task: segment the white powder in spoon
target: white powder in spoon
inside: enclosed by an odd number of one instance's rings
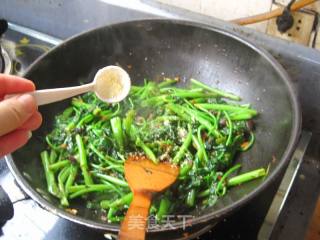
[[[96,80],[96,84],[95,88],[97,93],[101,98],[106,99],[111,99],[115,98],[121,94],[124,88],[123,84],[121,80],[121,75],[118,71],[109,69],[108,71],[102,71],[98,76]]]

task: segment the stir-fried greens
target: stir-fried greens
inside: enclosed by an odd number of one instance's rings
[[[179,88],[173,85],[178,81],[174,79],[166,79],[162,82],[145,81],[144,86],[133,86],[129,95],[123,102],[117,104],[109,105],[101,101],[93,94],[87,94],[73,99],[71,105],[61,114],[57,116],[53,131],[45,137],[49,148],[41,153],[41,157],[45,172],[49,192],[60,199],[62,206],[67,207],[77,198],[83,198],[87,200],[87,207],[107,210],[107,220],[113,222],[121,221],[132,199],[132,194],[124,177],[124,162],[128,156],[138,154],[146,156],[155,163],[166,161],[180,166],[180,174],[177,182],[153,201],[150,213],[161,219],[164,215],[181,212],[196,207],[205,207],[214,205],[218,198],[226,194],[228,188],[265,175],[265,169],[261,168],[235,177],[229,176],[240,168],[241,164],[234,164],[235,155],[239,152],[247,151],[254,143],[255,137],[253,131],[252,118],[257,115],[257,111],[251,108],[249,104],[239,104],[235,102],[241,99],[232,94],[212,88],[192,78],[190,88]]]

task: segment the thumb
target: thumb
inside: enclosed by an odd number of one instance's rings
[[[19,96],[7,99],[1,102],[0,103],[0,137],[14,130],[19,127],[27,120],[28,120],[37,109],[37,105],[34,97],[28,94],[24,94]]]

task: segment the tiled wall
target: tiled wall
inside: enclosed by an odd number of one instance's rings
[[[232,1],[224,0],[159,0],[159,2],[174,6],[183,8],[192,11],[211,16],[225,20],[229,20],[239,18],[269,11],[271,8],[272,0],[230,0]],[[267,23],[262,23],[260,24],[255,24],[249,27],[251,27],[261,31],[266,31]]]
[[[224,20],[228,20],[250,16],[269,11],[280,6],[284,6],[288,4],[290,0],[233,0],[229,1],[225,0],[159,0],[159,2],[178,7],[184,8],[188,10],[216,17]],[[319,49],[320,51],[320,33],[319,28],[316,23],[320,12],[320,1],[319,1],[303,9],[298,12],[294,13],[294,25],[290,30],[283,34],[278,31],[276,26],[275,19],[258,24],[248,25],[250,27],[273,36],[282,38],[283,39]]]

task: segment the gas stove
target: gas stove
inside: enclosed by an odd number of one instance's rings
[[[32,63],[40,56],[48,51],[55,45],[59,44],[62,41],[52,37],[39,33],[33,31],[13,24],[9,24],[9,29],[4,32],[0,41],[1,50],[0,61],[0,70],[2,69],[1,73],[11,74],[16,75],[22,75],[29,66]],[[45,41],[41,40],[45,38]]]
[[[7,51],[3,48],[1,48],[0,59],[0,72],[6,74],[10,74],[12,70],[12,64],[11,59]]]
[[[12,66],[10,57],[5,49],[0,46],[0,73],[3,73],[8,74],[11,72],[11,68]],[[2,34],[7,31],[8,25],[7,21],[3,19],[0,19],[0,38]]]
[[[300,94],[310,94],[302,96],[302,100],[304,123],[301,138],[286,172],[281,176],[268,188],[251,202],[233,214],[215,225],[208,225],[187,236],[182,236],[176,239],[221,239],[225,240],[232,239],[258,239],[286,239],[296,239],[305,232],[310,215],[319,192],[320,181],[318,177],[319,171],[318,153],[319,145],[319,131],[313,127],[318,124],[319,116],[311,116],[309,111],[318,111],[319,107],[308,104],[307,99],[314,102],[320,102],[319,87],[316,77],[320,75],[320,63],[319,59],[311,59],[309,54],[304,55],[300,52],[298,56],[294,58],[290,50],[286,56],[275,47],[269,50],[287,70]],[[16,184],[4,160],[0,160],[0,184],[7,192],[14,206],[14,216],[2,226],[0,233],[0,239],[67,239],[79,240],[86,239],[115,239],[112,235],[106,232],[96,231],[60,218],[42,208],[25,194]],[[13,24],[9,24],[9,28],[2,37],[1,42],[4,68],[4,72],[21,76],[31,64],[40,56],[62,41],[61,40],[30,29]],[[308,74],[304,83],[301,83],[303,74]],[[305,88],[308,83],[311,88]],[[309,198],[307,205],[305,198]]]

